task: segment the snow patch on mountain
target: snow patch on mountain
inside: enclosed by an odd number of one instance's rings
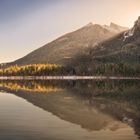
[[[128,38],[133,36],[135,31],[135,27],[130,30],[125,32],[124,33],[124,37],[123,41],[124,41]]]

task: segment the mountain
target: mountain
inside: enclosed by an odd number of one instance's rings
[[[15,65],[37,64],[40,63],[53,63],[57,64],[66,65],[70,64],[78,55],[84,55],[86,54],[86,50],[96,45],[100,42],[114,36],[115,35],[128,29],[124,27],[122,27],[113,23],[110,24],[110,26],[104,25],[103,26],[101,25],[89,23],[89,24],[73,32],[67,34],[53,41],[34,51],[24,57],[6,65],[6,66]]]
[[[135,22],[134,26],[130,30],[123,32],[112,38],[100,43],[94,47],[90,53],[93,61],[96,61],[106,63],[121,63],[119,62],[125,63],[136,64],[136,63],[140,64],[140,16],[136,22]]]
[[[131,29],[130,29],[120,33],[106,40],[102,41],[97,44],[93,46],[92,45],[87,49],[85,54],[80,54],[74,59],[70,65],[74,68],[76,72],[74,73],[81,75],[98,75],[127,76],[140,76],[140,16]],[[115,24],[111,23],[110,27],[113,27],[114,29],[118,29],[118,28]]]

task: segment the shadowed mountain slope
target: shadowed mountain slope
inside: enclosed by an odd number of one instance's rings
[[[118,63],[116,62],[135,63],[140,63],[140,16],[137,21],[135,23],[133,27],[129,30],[125,32],[121,33],[118,35],[108,40],[98,44],[96,47],[95,46],[91,52],[92,58],[92,59],[96,61],[103,62],[113,62]]]

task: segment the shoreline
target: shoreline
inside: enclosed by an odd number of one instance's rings
[[[0,76],[0,80],[110,80],[108,79],[113,80],[140,80],[140,77],[131,77],[115,76]]]

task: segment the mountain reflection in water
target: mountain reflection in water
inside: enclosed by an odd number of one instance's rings
[[[63,120],[76,124],[80,125],[84,129],[90,132],[95,131],[102,131],[106,130],[113,131],[117,133],[120,129],[124,129],[124,130],[128,128],[128,126],[134,130],[135,134],[139,140],[140,134],[140,81],[124,80],[118,81],[120,80],[100,81],[94,81],[89,81],[0,81],[0,90],[4,92],[11,93],[23,98],[34,105],[39,107],[49,112]],[[129,136],[129,132],[125,131],[127,132],[123,134]]]

